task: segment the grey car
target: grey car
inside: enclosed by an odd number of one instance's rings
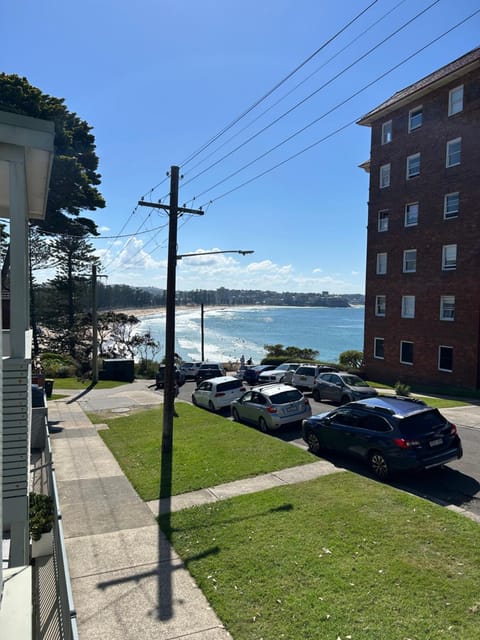
[[[312,415],[311,407],[307,398],[296,388],[280,383],[269,384],[257,386],[248,391],[240,398],[232,402],[231,407],[232,418],[236,421],[249,423],[259,427],[265,433],[279,428],[284,425],[302,421]]]
[[[328,400],[342,404],[355,400],[359,400],[365,398],[374,397],[378,395],[377,391],[366,382],[356,375],[345,372],[326,372],[317,376],[312,392],[312,396],[315,401]]]

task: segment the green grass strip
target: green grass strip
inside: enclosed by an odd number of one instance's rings
[[[235,640],[339,640],[435,640],[444,638],[478,640],[480,624],[480,555],[478,551],[479,528],[476,523],[429,502],[350,473],[342,473],[320,478],[315,481],[277,488],[163,516],[160,521],[175,548]]]

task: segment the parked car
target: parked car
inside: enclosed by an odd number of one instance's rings
[[[186,380],[194,380],[202,363],[203,362],[182,362],[180,366],[180,370],[184,373]]]
[[[308,399],[299,391],[293,387],[279,383],[274,383],[255,387],[243,394],[241,398],[232,402],[231,407],[232,418],[236,421],[243,421],[258,426],[264,432],[277,429],[287,424],[298,422],[311,416],[312,412]]]
[[[331,450],[358,457],[367,463],[374,474],[381,479],[386,479],[393,473],[399,471],[417,471],[430,469],[461,458],[463,454],[461,442],[455,425],[451,423],[437,410],[418,400],[393,396],[379,396],[350,403],[326,413],[315,415],[303,421],[302,426],[303,438],[313,453],[317,454],[324,450]]]
[[[285,384],[292,384],[292,381],[293,375],[299,366],[301,366],[301,363],[292,363],[292,368],[286,371],[285,372],[282,382]]]
[[[165,369],[166,369],[165,365],[160,365],[156,376],[155,389],[163,389],[165,382]],[[180,388],[185,382],[185,377],[182,371],[175,367],[175,375],[177,384]]]
[[[312,391],[312,396],[315,401],[328,400],[344,404],[351,401],[371,397],[377,396],[378,392],[358,376],[344,372],[329,372],[318,375],[315,381]]]
[[[259,375],[263,372],[275,369],[275,365],[256,365],[248,367],[244,370],[243,377],[244,381],[251,385],[255,385],[259,380]]]
[[[292,376],[291,384],[299,389],[303,391],[312,391],[315,382],[315,378],[321,373],[326,372],[332,372],[337,370],[331,366],[319,365],[305,364],[299,366],[295,371]]]
[[[285,376],[287,372],[292,371],[292,373],[298,368],[299,364],[297,363],[283,363],[274,367],[274,369],[265,371],[259,374],[258,379],[259,383],[278,382],[285,382]]]
[[[222,365],[218,363],[204,363],[200,365],[195,378],[197,385],[204,380],[213,378],[218,377],[225,376],[225,371]]]
[[[212,411],[217,411],[222,408],[229,406],[233,400],[240,398],[246,390],[241,380],[231,376],[222,376],[205,380],[199,384],[192,395],[192,401],[194,405],[208,408]]]

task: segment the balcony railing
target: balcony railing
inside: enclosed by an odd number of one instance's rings
[[[53,466],[51,445],[48,430],[47,420],[45,419],[45,446],[42,451],[37,450],[36,462],[32,454],[32,475],[32,490],[38,493],[43,493],[51,496],[54,500],[55,518],[54,522],[52,554],[33,559],[33,638],[41,640],[79,640],[76,613],[73,601],[68,562],[64,540],[64,534],[55,473]]]

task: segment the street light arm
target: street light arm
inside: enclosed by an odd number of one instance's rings
[[[185,257],[196,257],[206,255],[220,254],[229,253],[237,253],[243,255],[252,254],[255,252],[252,250],[219,250],[217,251],[213,251],[196,253],[180,254],[176,256],[176,260],[180,260]]]

